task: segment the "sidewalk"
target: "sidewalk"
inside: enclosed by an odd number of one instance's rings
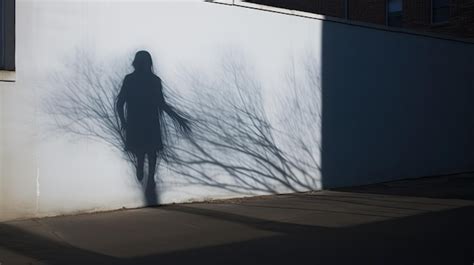
[[[203,264],[474,264],[474,175],[455,175],[442,177],[408,180],[360,187],[300,194],[270,196],[205,203],[185,204],[102,213],[8,222],[0,224],[0,265],[23,264]]]

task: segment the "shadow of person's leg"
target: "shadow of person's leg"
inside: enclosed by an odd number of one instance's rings
[[[135,154],[137,159],[136,168],[136,176],[139,181],[143,181],[142,180],[144,177],[144,171],[145,153],[143,152],[139,152]]]
[[[148,176],[146,188],[146,196],[147,204],[150,205],[155,205],[159,202],[157,200],[156,187],[155,176],[156,170],[157,156],[156,152],[149,152],[147,153],[148,163]]]
[[[149,165],[148,171],[149,179],[152,179],[154,183],[154,177],[156,172],[157,156],[156,152],[151,152],[147,154],[148,156],[148,167]]]

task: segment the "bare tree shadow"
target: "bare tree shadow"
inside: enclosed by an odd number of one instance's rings
[[[270,118],[263,94],[263,86],[256,76],[253,64],[240,53],[229,53],[222,58],[222,63],[214,68],[219,70],[212,78],[201,71],[187,72],[183,70],[182,78],[187,94],[168,85],[159,78],[151,78],[160,92],[156,97],[144,94],[136,97],[136,105],[145,104],[149,98],[157,98],[159,123],[166,125],[151,128],[152,136],[132,136],[133,140],[127,139],[132,132],[126,129],[128,110],[123,105],[135,95],[125,96],[124,90],[138,90],[126,88],[130,83],[129,76],[122,81],[128,69],[126,65],[115,67],[95,62],[87,52],[79,51],[77,57],[67,69],[54,75],[50,80],[57,88],[44,104],[47,114],[54,119],[54,125],[58,132],[97,140],[107,144],[120,153],[136,172],[137,179],[145,181],[144,194],[148,205],[156,204],[159,200],[155,187],[154,172],[155,159],[165,163],[158,163],[157,172],[164,166],[184,185],[202,185],[226,190],[238,194],[256,194],[307,191],[320,188],[319,135],[321,115],[318,101],[320,96],[319,77],[313,56],[305,56],[303,76],[298,75],[293,63],[286,75],[285,85],[290,92],[275,103],[279,111],[272,110],[271,114],[277,118]],[[136,120],[139,124],[132,127],[145,127],[153,117],[142,119],[146,114],[141,113]],[[140,148],[130,148],[130,141],[139,143]],[[132,87],[145,86],[139,78]],[[148,178],[143,177],[148,164]],[[177,109],[185,111],[188,115],[181,113]],[[184,140],[179,140],[184,133]]]
[[[318,128],[320,128],[320,117],[318,101],[320,90],[317,84],[319,78],[310,58],[304,65],[305,69],[303,81],[296,82],[296,71],[289,71],[286,79],[289,93],[276,102],[279,113],[273,109],[271,113],[274,117],[277,112],[277,120],[270,118],[263,93],[263,86],[256,76],[253,66],[242,54],[228,53],[216,69],[220,69],[212,78],[205,74],[197,71],[183,73],[182,79],[194,95],[189,102],[181,100],[177,102],[186,102],[186,108],[193,116],[194,125],[192,138],[174,150],[176,155],[170,162],[172,170],[179,175],[185,177],[189,183],[210,186],[246,194],[263,193],[294,192],[318,189],[320,168],[318,158],[319,146]],[[223,180],[222,175],[231,176],[231,180]]]

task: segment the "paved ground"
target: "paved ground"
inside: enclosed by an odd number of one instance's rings
[[[103,213],[10,222],[0,224],[0,261],[2,265],[21,264],[254,264],[474,264],[474,175],[457,175],[452,176],[403,181],[353,188],[302,194],[283,195],[208,203],[178,205]]]

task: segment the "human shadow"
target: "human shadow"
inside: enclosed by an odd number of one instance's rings
[[[124,77],[122,86],[116,100],[116,111],[120,121],[121,134],[123,142],[124,150],[132,160],[135,166],[137,179],[141,182],[145,180],[145,157],[148,161],[148,170],[146,178],[145,193],[145,198],[148,205],[152,205],[157,204],[157,200],[155,176],[158,158],[165,155],[167,131],[169,126],[163,116],[165,112],[179,126],[177,126],[184,135],[190,134],[189,120],[172,106],[167,103],[164,96],[162,82],[160,78],[153,73],[153,67],[152,58],[149,52],[145,51],[138,51],[133,62],[134,71]]]
[[[133,169],[137,179],[140,183],[146,205],[154,205],[159,204],[159,197],[156,191],[156,183],[155,179],[160,161],[168,158],[173,141],[168,138],[189,135],[190,131],[190,125],[189,118],[168,103],[163,92],[162,80],[153,71],[152,57],[148,51],[138,51],[132,64],[134,69],[131,74],[126,74],[130,67],[123,64],[121,60],[117,61],[113,66],[99,62],[87,51],[78,49],[73,58],[68,59],[67,71],[62,70],[51,75],[50,82],[59,88],[47,96],[43,103],[43,109],[51,123],[50,131],[75,136],[81,139],[86,138],[106,144],[122,156]]]

